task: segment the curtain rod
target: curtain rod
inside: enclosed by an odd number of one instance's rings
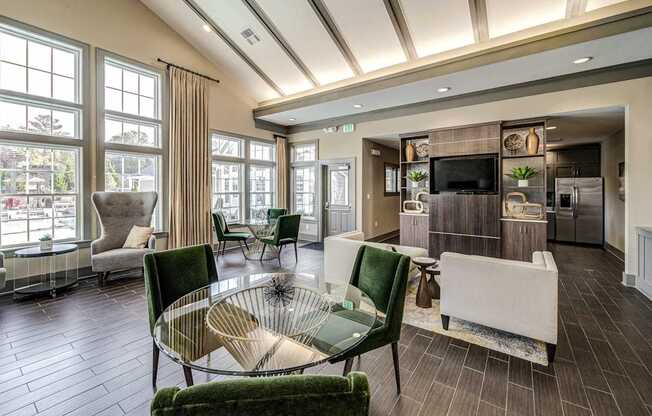
[[[182,66],[171,63],[160,58],[158,58],[157,61],[165,64],[169,67],[172,66],[183,70],[199,76],[215,82],[220,84],[220,81],[209,76],[193,71]]]

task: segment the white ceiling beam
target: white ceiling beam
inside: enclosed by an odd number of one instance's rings
[[[579,16],[585,13],[587,5],[587,0],[567,0],[566,5],[566,18],[571,18]]]
[[[259,22],[268,32],[270,35],[284,51],[302,73],[311,83],[313,87],[320,85],[319,81],[307,66],[300,58],[290,45],[288,41],[283,37],[279,29],[274,24],[271,19],[258,4],[255,0],[241,0],[244,4]]]
[[[487,11],[486,0],[469,0],[469,7],[474,34],[475,42],[477,43],[489,41],[489,35]]]
[[[335,44],[342,54],[347,63],[356,76],[363,74],[363,71],[357,60],[337,26],[326,6],[322,0],[307,0],[309,4],[328,33]]]
[[[418,59],[418,56],[409,29],[408,25],[399,0],[383,0],[386,10],[394,28],[404,53],[406,59],[411,61]]]
[[[242,49],[238,47],[236,43],[204,12],[193,0],[182,0],[192,11],[196,13],[198,17],[204,21],[207,25],[211,27],[212,31],[224,41],[231,49],[238,56],[265,82],[281,96],[286,96],[282,89],[259,67],[250,59]]]

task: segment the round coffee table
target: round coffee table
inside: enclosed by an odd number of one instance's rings
[[[79,257],[79,250],[77,244],[54,244],[50,250],[41,250],[39,246],[22,249],[15,251],[15,257],[26,260],[25,271],[26,277],[14,277],[16,284],[14,291],[14,295],[34,295],[49,294],[52,298],[56,297],[57,291],[75,285],[78,281]],[[64,257],[63,261],[58,261],[59,257]],[[57,271],[63,265],[63,270]],[[13,273],[16,274],[16,266]]]
[[[435,259],[426,257],[412,257],[412,262],[418,266],[421,272],[421,276],[418,287],[416,297],[416,306],[423,308],[432,308],[432,294],[429,287],[428,282],[426,269],[438,263]]]

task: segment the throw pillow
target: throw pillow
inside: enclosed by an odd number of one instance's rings
[[[154,230],[154,227],[143,227],[134,225],[130,231],[124,244],[122,248],[145,248],[148,242],[148,241]]]

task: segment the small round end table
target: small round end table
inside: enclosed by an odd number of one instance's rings
[[[432,308],[432,295],[428,284],[426,268],[434,265],[438,262],[435,259],[426,257],[416,257],[411,260],[421,270],[421,276],[418,287],[416,297],[416,306],[423,308]]]
[[[50,250],[41,250],[39,246],[22,249],[15,252],[15,256],[18,258],[26,259],[26,277],[16,277],[17,282],[14,291],[14,295],[34,295],[49,294],[52,298],[56,297],[57,290],[63,289],[72,286],[78,282],[79,252],[77,244],[54,244]],[[57,259],[65,255],[64,264],[58,264]],[[34,264],[30,264],[30,259],[39,258],[40,262]],[[71,254],[73,258],[71,259],[67,254]],[[19,286],[18,281],[23,281]],[[57,271],[57,269],[64,269]]]

